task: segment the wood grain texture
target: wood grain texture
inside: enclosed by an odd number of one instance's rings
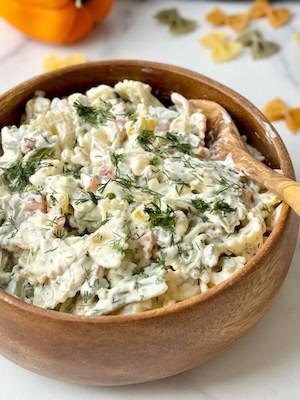
[[[79,317],[38,308],[24,303],[0,290],[0,352],[9,359],[33,371],[58,379],[89,385],[118,385],[150,381],[182,372],[202,363],[219,353],[252,328],[267,311],[287,272],[294,252],[298,228],[298,221],[295,214],[284,204],[277,224],[261,250],[244,268],[227,281],[204,293],[174,305],[136,315],[125,316]],[[229,89],[196,73],[176,67],[143,61],[106,61],[67,68],[38,77],[17,87],[0,98],[0,125],[5,125],[18,122],[25,103],[37,90],[45,90],[48,96],[63,96],[101,83],[112,84],[125,78],[141,80],[153,86],[157,95],[167,101],[171,92],[176,91],[189,98],[204,98],[216,101],[223,105],[232,116],[240,132],[247,135],[250,142],[263,152],[272,166],[283,170],[284,174],[293,180],[294,176],[291,160],[279,136],[272,144],[266,135],[264,125],[267,121],[259,111],[242,97]]]
[[[217,159],[225,160],[230,155],[237,169],[243,171],[249,178],[254,180],[263,185],[268,189],[275,193],[284,201],[300,216],[300,183],[281,175],[257,160],[248,153],[242,141],[239,133],[233,121],[225,109],[218,104],[212,101],[194,99],[190,101],[194,108],[202,110],[207,118],[208,128],[213,134],[215,142],[212,145],[215,151],[215,155]]]

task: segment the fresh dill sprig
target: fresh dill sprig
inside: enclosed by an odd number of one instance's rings
[[[91,200],[95,205],[97,205],[99,200],[103,199],[102,198],[102,197],[96,195],[92,192],[88,192],[86,193],[90,196],[82,198],[74,199],[75,203],[75,205],[83,204]]]
[[[58,248],[58,247],[51,249],[45,252],[45,254],[48,253],[56,251]]]
[[[142,128],[139,132],[139,133],[136,140],[145,150],[150,151],[150,146],[155,139],[155,136],[153,132],[148,130],[143,130]]]
[[[135,115],[135,109],[134,108],[130,108],[125,112],[125,116],[129,116],[128,117],[133,115],[134,113]]]
[[[50,198],[51,200],[53,205],[56,205],[58,202],[54,195],[52,194],[51,193]]]
[[[94,229],[95,229],[95,231],[99,229],[99,228],[103,226],[109,222],[112,216],[110,213],[106,213],[106,215],[105,219],[100,222],[96,225]]]
[[[67,233],[65,229],[63,228],[56,230],[53,231],[53,235],[57,238],[62,239],[65,237],[66,237]]]
[[[115,178],[115,182],[124,188],[130,190],[131,188],[136,186],[135,183],[136,183],[135,180],[128,175],[124,176],[118,176]]]
[[[125,254],[127,252],[127,248],[124,248],[121,243],[121,240],[117,240],[113,242],[112,246],[113,250],[114,250],[120,253]]]
[[[90,195],[90,199],[96,206],[98,203],[98,202],[101,198],[100,196],[96,196],[93,192],[88,192],[89,197]]]
[[[223,188],[216,194],[219,194],[223,192],[228,190],[235,191],[243,188],[243,185],[236,182],[231,181],[222,176],[221,179],[218,180],[218,182]]]
[[[75,201],[75,205],[83,204],[89,201],[91,199],[85,198],[77,198],[79,199],[74,199]]]
[[[127,193],[129,194],[125,194],[123,197],[123,200],[127,201],[128,204],[132,204],[134,202],[134,198],[132,194],[131,193]]]
[[[115,120],[116,118],[114,114],[110,111],[112,106],[109,102],[102,100],[103,107],[96,108],[89,106],[82,105],[78,100],[73,103],[73,107],[74,107],[78,116],[82,118],[87,122],[88,122],[93,125],[100,125],[104,124],[109,120]]]
[[[191,145],[187,143],[182,143],[179,138],[178,135],[171,132],[167,132],[166,134],[166,138],[169,142],[169,147],[174,148],[175,148],[179,151],[186,154],[190,154],[191,150]]]
[[[262,211],[267,211],[265,212],[270,213],[270,210],[266,204],[264,204],[262,208]]]
[[[216,200],[214,204],[212,210],[212,212],[216,212],[220,211],[221,212],[225,215],[227,213],[232,213],[236,212],[236,209],[231,207],[228,203],[223,200]]]
[[[158,205],[152,202],[153,203],[150,203],[144,207],[144,212],[145,212],[149,215],[149,219],[151,226],[155,227],[159,226],[165,229],[166,230],[172,231],[174,228],[176,220],[176,216],[175,212],[171,207],[167,205],[167,209],[163,212]]]
[[[37,152],[32,156],[30,160],[23,162],[23,160],[17,161],[17,163],[9,168],[5,169],[6,177],[11,185],[15,190],[20,192],[24,191],[29,183],[29,179],[37,170],[43,166],[41,163],[49,154],[49,149],[42,149]]]
[[[14,237],[18,231],[18,228],[16,224],[16,220],[11,216],[7,219],[7,222],[4,222],[6,223],[2,225],[10,226],[14,229],[11,233],[11,234],[9,238],[10,239]]]
[[[70,165],[68,166],[64,165],[63,168],[63,175],[72,175],[75,179],[79,179],[81,175],[80,169],[83,167],[75,165]]]
[[[144,193],[146,193],[153,196],[157,198],[159,198],[163,197],[163,194],[160,193],[152,190],[146,187],[137,186],[136,188],[139,189]]]
[[[203,213],[211,208],[210,204],[201,199],[194,199],[190,201],[195,209],[196,208],[201,213]]]
[[[98,187],[97,191],[101,194],[103,193],[107,186],[111,181],[111,179],[109,179],[105,182],[100,184]]]
[[[111,157],[111,161],[112,165],[118,169],[118,165],[121,160],[123,160],[124,156],[121,154],[112,153]]]

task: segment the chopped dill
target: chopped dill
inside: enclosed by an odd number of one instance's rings
[[[55,198],[53,194],[51,194],[50,197],[51,200],[53,205],[56,205],[58,202],[56,198]]]
[[[111,157],[111,161],[112,165],[116,167],[117,169],[118,167],[118,165],[121,160],[123,160],[124,156],[121,154],[112,153]]]
[[[151,226],[155,227],[159,226],[166,230],[173,231],[176,220],[176,215],[174,210],[168,205],[166,210],[162,211],[158,205],[152,202],[153,203],[150,203],[144,207],[144,212],[145,212],[149,215],[149,219]]]
[[[75,109],[78,116],[82,118],[87,122],[88,122],[93,125],[100,125],[104,124],[109,120],[115,120],[116,118],[114,114],[110,111],[112,106],[109,102],[102,100],[103,107],[97,108],[96,108],[89,106],[85,106],[81,104],[78,100],[74,102],[73,106]]]
[[[151,161],[150,160],[150,165],[154,165],[153,166],[159,165],[160,161],[160,157],[156,155],[156,157],[155,155]]]
[[[45,252],[45,254],[48,253],[56,251],[58,248],[58,247],[51,249]]]
[[[236,209],[231,207],[230,206],[228,203],[223,200],[216,200],[214,204],[212,210],[212,212],[216,212],[220,211],[221,212],[225,215],[227,213],[232,213],[236,212]]]
[[[186,154],[190,154],[191,150],[191,148],[190,144],[184,143],[182,143],[179,139],[178,135],[175,134],[171,132],[167,132],[166,135],[166,137],[170,143],[170,147],[176,148],[181,152]]]
[[[137,281],[139,280],[135,280],[134,286],[134,290],[139,290],[141,286],[141,284]]]
[[[270,213],[270,211],[266,204],[264,204],[262,208],[262,211],[267,211],[265,212]]]
[[[135,115],[135,109],[134,108],[130,108],[125,112],[125,116],[129,116],[128,117],[133,115],[134,113]]]
[[[11,187],[20,192],[24,191],[29,183],[29,179],[37,170],[43,166],[41,163],[49,154],[49,149],[41,149],[41,151],[36,152],[29,161],[23,162],[23,160],[17,161],[17,163],[9,168],[5,169],[6,176],[9,182]]]
[[[66,175],[71,175],[76,179],[80,179],[81,174],[80,171],[82,167],[80,166],[72,165],[68,166],[64,165],[63,168],[63,174]]]
[[[225,178],[226,177],[220,177],[222,178],[218,180],[218,182],[223,188],[216,194],[219,194],[225,191],[230,190],[235,191],[243,188],[243,185],[236,182],[231,181]]]
[[[63,227],[62,229],[60,229],[53,231],[53,235],[57,238],[59,239],[63,239],[66,235],[66,231]]]
[[[127,248],[125,248],[121,245],[121,241],[120,240],[116,240],[118,241],[113,242],[112,249],[120,253],[125,254],[127,252]]]
[[[155,139],[155,136],[153,132],[148,130],[142,130],[142,128],[139,132],[139,134],[136,139],[137,141],[145,150],[150,151],[150,147],[149,147]]]
[[[100,228],[100,227],[105,225],[105,224],[109,222],[112,216],[110,213],[106,213],[106,218],[97,224],[96,229],[96,230]]]
[[[196,208],[201,213],[203,213],[211,208],[210,204],[201,199],[194,199],[190,201],[195,209]]]
[[[107,180],[106,182],[99,185],[97,191],[101,194],[103,193],[107,186],[111,181],[111,179]]]
[[[152,190],[146,187],[142,187],[138,186],[136,188],[141,190],[143,193],[146,193],[155,197],[160,198],[163,196],[163,195],[158,192]]]
[[[11,216],[6,220],[8,221],[4,224],[3,225],[9,226],[13,227],[14,230],[12,231],[10,236],[9,239],[13,238],[16,234],[18,232],[18,228],[17,228],[15,219]]]
[[[123,200],[127,201],[128,204],[132,204],[134,201],[133,195],[130,193],[126,194],[125,194],[123,198]]]
[[[96,196],[93,192],[88,192],[89,197],[90,195],[90,199],[96,206],[98,203],[98,202],[101,198],[100,196]]]
[[[89,201],[89,199],[87,198],[77,198],[79,199],[74,199],[75,201],[75,205],[83,204]]]
[[[118,176],[115,178],[115,182],[121,186],[126,189],[130,189],[135,186],[135,180],[128,175],[124,176]]]

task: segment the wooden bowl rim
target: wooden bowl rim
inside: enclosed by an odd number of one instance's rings
[[[106,324],[127,323],[131,321],[140,321],[172,315],[176,313],[183,312],[188,308],[203,302],[208,301],[218,296],[224,291],[228,289],[246,275],[251,272],[255,265],[267,257],[276,243],[280,238],[291,211],[290,207],[286,204],[282,202],[282,208],[275,226],[266,241],[253,258],[242,268],[226,280],[205,292],[199,294],[177,303],[138,314],[124,315],[84,316],[79,316],[42,308],[27,303],[11,295],[0,289],[0,302],[4,302],[29,315],[34,314],[43,318],[48,318],[60,321],[79,322],[87,324]],[[229,97],[241,105],[244,109],[252,114],[257,121],[262,131],[267,137],[266,126],[270,127],[274,135],[273,145],[280,160],[280,167],[286,176],[295,180],[295,175],[291,159],[287,150],[281,138],[276,130],[273,126],[259,110],[248,100],[233,90],[222,84],[201,74],[188,69],[168,64],[150,61],[136,60],[125,60],[110,60],[90,62],[67,67],[39,75],[27,80],[7,91],[0,96],[0,104],[7,96],[13,96],[16,91],[21,91],[39,82],[46,81],[50,78],[62,79],[62,76],[70,73],[79,71],[83,72],[90,68],[96,68],[102,66],[118,66],[139,67],[150,74],[154,70],[158,70],[164,72],[172,72],[198,80]]]

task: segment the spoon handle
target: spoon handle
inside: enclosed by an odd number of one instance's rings
[[[294,210],[297,215],[300,216],[300,183],[288,178],[282,176],[255,159],[243,150],[239,150],[238,156],[235,161],[235,165],[241,170],[250,178],[258,182],[277,195]]]

